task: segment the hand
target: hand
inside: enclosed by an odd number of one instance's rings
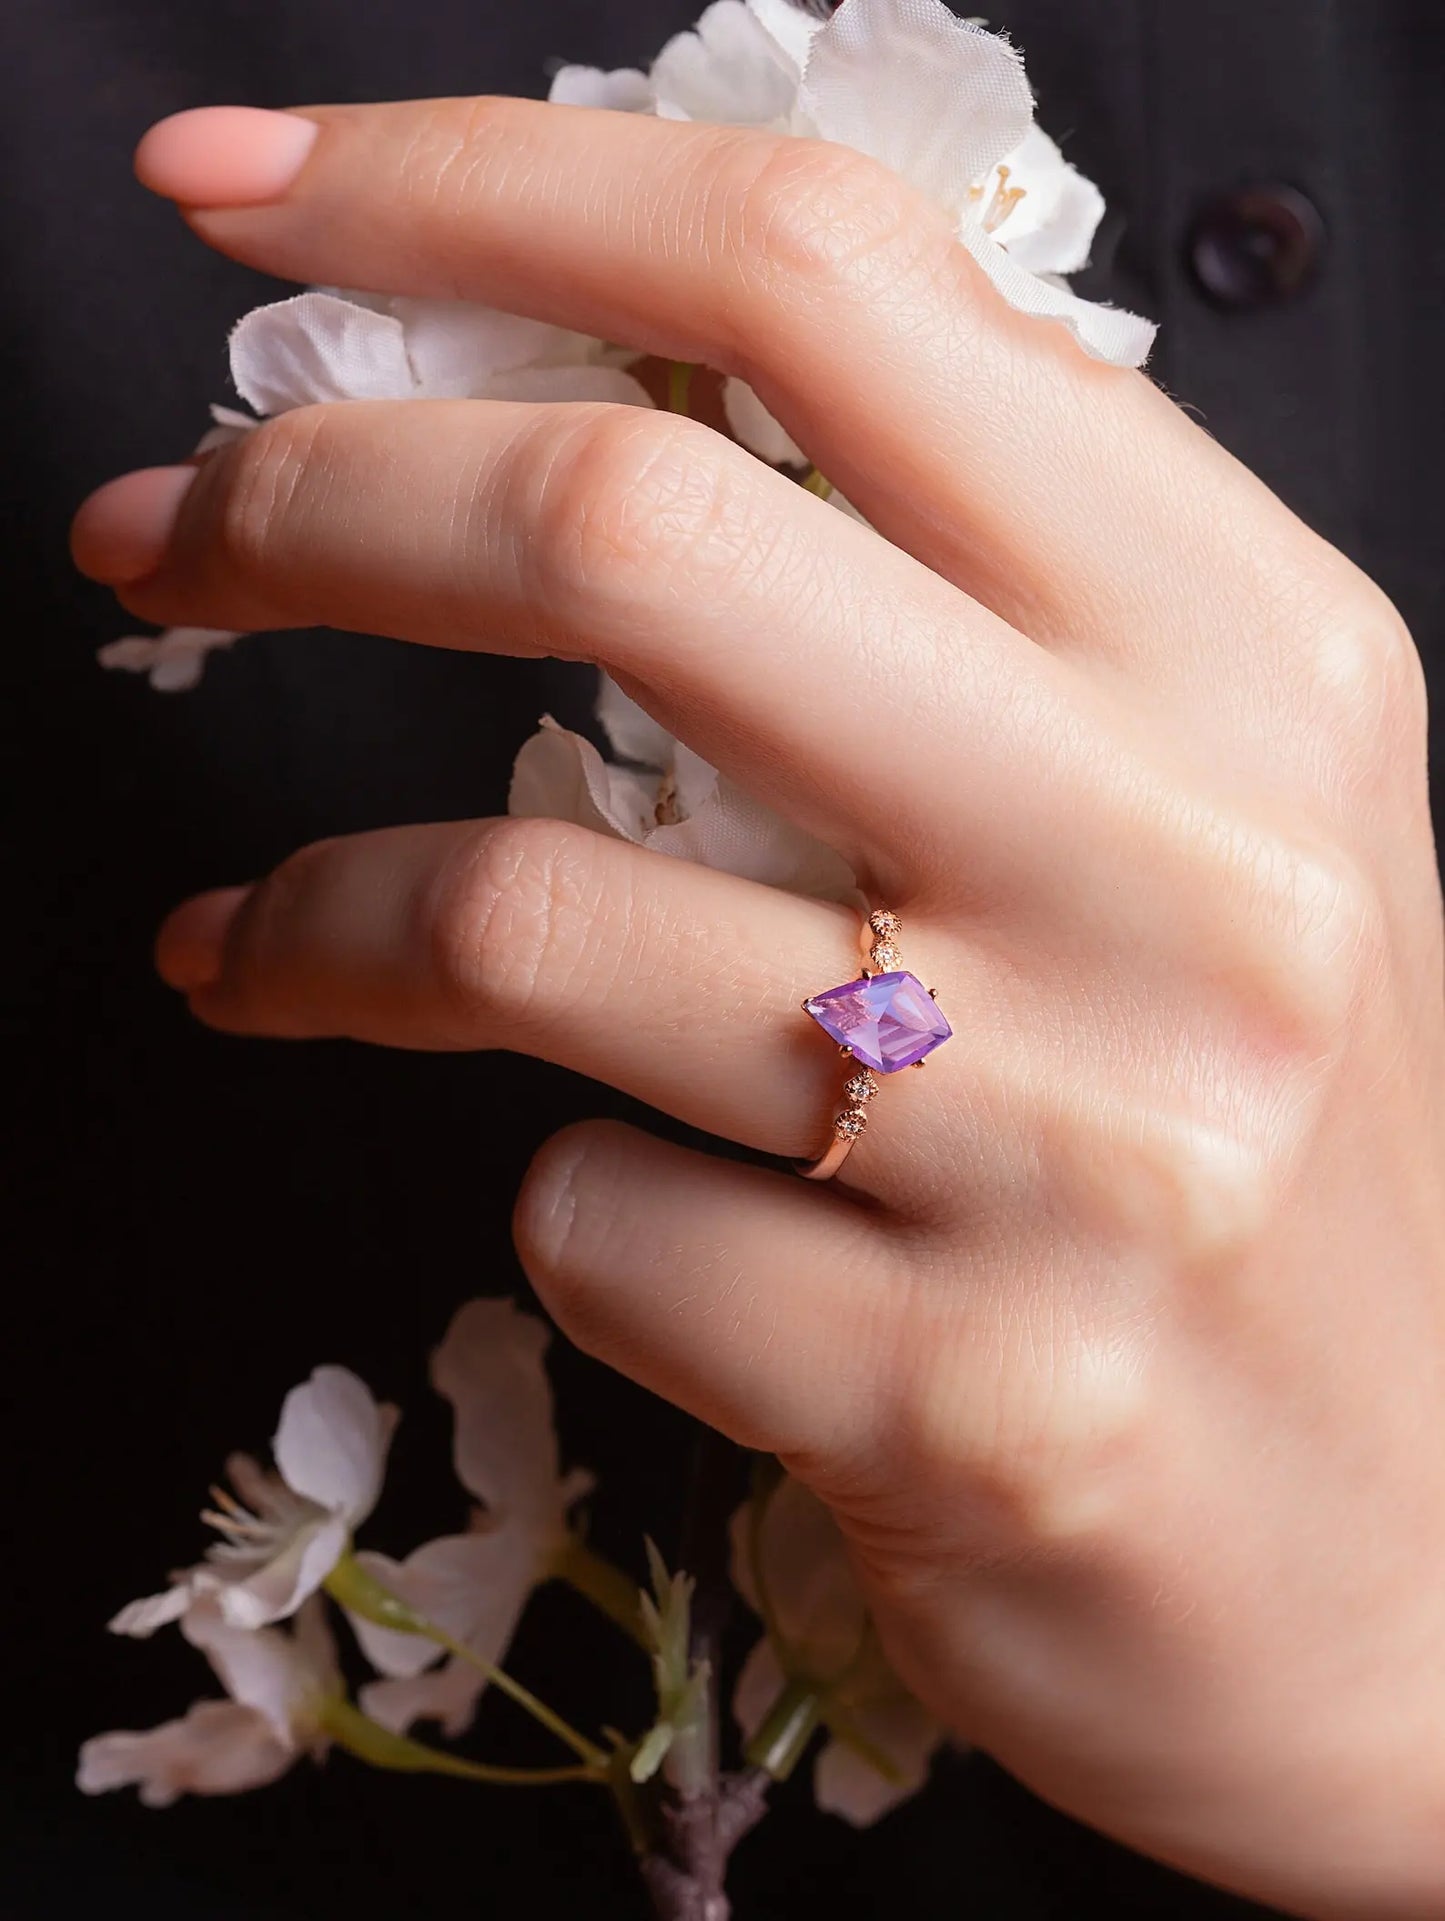
[[[892,1660],[939,1715],[1054,1802],[1147,1852],[1301,1914],[1383,1920],[1445,1911],[1445,1175],[1441,915],[1426,795],[1424,702],[1418,660],[1386,600],[1143,379],[1084,360],[1061,330],[1006,310],[932,209],[859,156],[815,143],[503,100],[321,109],[276,119],[183,117],[147,138],[140,169],[213,247],[293,279],[476,299],[742,375],[880,532],[858,525],[700,425],[639,409],[435,401],[311,407],[277,419],[200,467],[125,478],[91,499],[74,530],[78,561],[146,619],[240,630],[326,622],[438,645],[595,659],[691,746],[846,856],[906,925],[907,961],[936,989],[957,1033],[924,1072],[891,1083],[836,1189],[703,1157],[614,1126],[573,1127],[541,1151],[517,1208],[519,1246],[542,1299],[579,1344],[788,1467],[831,1504],[850,1542]],[[838,1089],[838,1062],[797,1004],[856,969],[855,924],[838,911],[546,822],[493,821],[381,832],[307,848],[257,886],[191,901],[162,930],[159,966],[205,1022],[235,1032],[525,1051],[615,1083],[684,1121],[781,1156],[820,1152]]]

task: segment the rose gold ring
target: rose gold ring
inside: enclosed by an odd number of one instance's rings
[[[801,1008],[830,1036],[853,1069],[843,1089],[843,1103],[833,1122],[833,1140],[819,1160],[796,1164],[802,1177],[820,1182],[836,1176],[869,1122],[869,1106],[880,1090],[876,1076],[924,1065],[928,1055],[952,1036],[951,1026],[936,1005],[934,993],[901,967],[899,917],[887,909],[872,911],[863,926],[860,944],[871,961],[859,978],[804,1000]]]

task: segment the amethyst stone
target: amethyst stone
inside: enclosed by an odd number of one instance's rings
[[[952,1029],[920,981],[909,972],[889,972],[851,982],[810,998],[805,1009],[840,1046],[848,1047],[860,1063],[875,1072],[889,1073],[917,1064],[952,1035]]]

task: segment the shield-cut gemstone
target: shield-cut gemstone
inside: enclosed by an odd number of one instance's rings
[[[909,972],[889,972],[847,983],[813,997],[805,1003],[806,1010],[839,1045],[847,1047],[859,1062],[876,1072],[889,1073],[917,1064],[953,1034],[950,1026],[921,982]]]

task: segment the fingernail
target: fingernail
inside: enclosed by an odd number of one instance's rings
[[[196,476],[194,465],[142,469],[104,484],[82,504],[71,526],[71,551],[76,567],[91,579],[113,586],[137,581],[154,572],[162,561],[182,502]]]
[[[318,123],[296,114],[243,107],[215,107],[183,111],[158,122],[143,137],[135,153],[134,166],[141,183],[158,194],[193,208],[221,208],[263,204],[283,198],[296,179],[320,130]]]
[[[165,983],[176,990],[189,993],[212,984],[220,977],[227,935],[241,905],[252,890],[247,886],[210,891],[185,902],[168,916],[156,936],[155,959],[157,970]]]

